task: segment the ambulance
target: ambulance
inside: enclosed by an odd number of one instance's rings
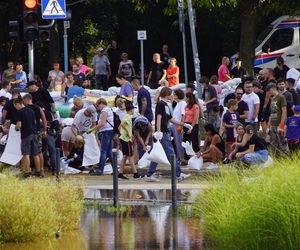
[[[280,56],[285,60],[285,64],[291,68],[300,69],[300,16],[281,16],[270,24],[258,37],[256,41],[255,50],[255,54],[254,67],[256,72],[263,68],[272,68],[276,67],[276,58]],[[231,62],[235,65],[235,60],[239,54],[236,54],[231,57]]]

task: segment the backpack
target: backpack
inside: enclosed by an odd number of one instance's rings
[[[113,117],[113,121],[114,125],[112,125],[107,119],[107,123],[112,127],[113,127],[113,130],[114,134],[120,134],[119,129],[120,123],[121,125],[121,120],[118,114],[116,114],[112,109]]]

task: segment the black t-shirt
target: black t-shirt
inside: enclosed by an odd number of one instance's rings
[[[54,102],[49,92],[45,89],[40,87],[36,92],[29,93],[32,95],[32,101],[35,105],[38,102],[42,103],[44,108],[47,110],[51,111],[51,105],[49,104],[54,103]]]
[[[158,81],[161,79],[164,73],[164,62],[158,63],[153,62],[151,68],[151,72],[150,84],[150,88],[155,89],[159,87]]]
[[[33,111],[34,111],[36,123],[35,132],[39,132],[41,129],[41,118],[40,107],[34,104],[30,104],[32,105],[27,105],[27,107],[31,109]]]
[[[169,54],[167,53],[162,53],[160,54],[161,60],[164,64],[164,68],[167,69],[169,65],[170,58],[171,58]]]
[[[34,133],[35,132],[36,120],[35,115],[33,110],[28,107],[24,107],[17,111],[16,116],[16,122],[21,122],[21,139],[25,138]]]
[[[167,103],[161,100],[161,101],[158,102],[155,109],[155,129],[157,132],[157,115],[161,115],[162,116],[161,121],[161,132],[168,132],[168,123],[171,118],[171,112],[169,107]]]
[[[5,109],[7,113],[6,116],[6,120],[9,120],[11,124],[16,124],[16,117],[17,109],[15,109],[13,102],[14,100],[12,99],[8,101],[7,101],[3,108],[4,111]]]
[[[112,72],[112,74],[117,73],[119,67],[121,52],[119,49],[120,48],[109,48],[107,52],[108,54],[109,59]]]
[[[247,72],[245,68],[243,67],[237,68],[239,67],[234,67],[231,71],[231,75],[235,78],[240,77],[238,78],[243,78],[243,76],[247,75]]]
[[[266,150],[266,147],[264,142],[262,138],[259,137],[255,134],[253,134],[250,139],[249,141],[249,145],[253,145],[253,144],[255,145],[254,152],[261,150]]]
[[[239,116],[244,115],[245,110],[246,111],[250,111],[249,110],[248,104],[244,101],[242,100],[238,103],[238,107],[237,112],[239,115]],[[239,118],[239,122],[243,124],[245,123],[245,119]]]
[[[280,78],[282,78],[286,79],[286,75],[289,70],[289,67],[285,65],[283,65],[283,69],[281,71],[278,67],[278,66],[274,68],[274,75],[277,80]]]
[[[152,107],[151,97],[149,91],[143,87],[139,89],[138,93],[137,98],[139,113],[141,113],[142,109],[142,100],[145,99],[146,99],[147,103],[147,108],[146,108],[144,116],[150,121],[148,122],[152,122],[153,118]]]
[[[297,91],[296,93],[295,89],[289,89],[288,92],[290,92],[292,94],[293,100],[293,105],[298,105],[298,100]]]
[[[74,82],[76,82],[79,86],[83,86],[82,85],[86,79],[86,77],[84,73],[80,72],[79,74],[74,74],[73,72],[73,76]]]

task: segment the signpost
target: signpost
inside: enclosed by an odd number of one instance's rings
[[[45,19],[65,19],[66,17],[66,5],[65,0],[42,0],[41,7],[42,5],[42,18]]]
[[[65,74],[68,70],[68,38],[67,29],[71,28],[70,27],[70,21],[64,21],[64,37],[63,35],[64,39],[64,68]]]
[[[141,48],[141,68],[140,66],[141,74],[141,81],[143,87],[144,85],[144,56],[143,41],[146,40],[147,40],[147,34],[146,30],[140,30],[138,31],[137,32],[137,38],[140,42]]]

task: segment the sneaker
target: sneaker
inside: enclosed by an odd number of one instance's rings
[[[101,176],[104,174],[98,171],[91,170],[89,173],[89,175],[94,176]]]
[[[30,172],[26,172],[28,173],[24,173],[23,176],[24,179],[28,178],[32,176],[32,173]]]
[[[41,172],[36,172],[35,175],[37,178],[44,178],[44,174],[41,170]]]
[[[146,174],[145,179],[145,181],[148,182],[159,182],[160,181],[156,176],[155,174],[150,175],[152,176],[147,176]]]
[[[118,179],[121,180],[129,180],[129,178],[128,178],[122,174],[120,172],[118,175]]]
[[[190,175],[192,174],[187,174],[181,173],[179,177],[177,177],[178,182],[182,181],[192,176]]]
[[[139,173],[135,173],[133,176],[134,180],[138,180],[144,177],[145,176],[140,175]]]
[[[214,170],[218,168],[218,166],[216,164],[212,163],[211,163],[205,168],[208,170]]]

